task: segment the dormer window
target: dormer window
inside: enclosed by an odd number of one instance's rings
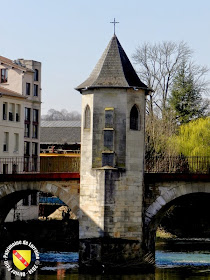
[[[8,69],[1,69],[1,83],[7,83],[8,81]]]
[[[39,72],[38,69],[35,69],[34,76],[34,81],[38,81],[38,76]]]
[[[133,130],[140,130],[140,116],[138,108],[136,105],[134,105],[131,110],[130,113],[130,129]]]

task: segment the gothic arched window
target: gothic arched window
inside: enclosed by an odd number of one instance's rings
[[[84,116],[84,128],[86,129],[90,129],[90,108],[88,104],[85,109]]]
[[[130,113],[130,129],[135,130],[140,130],[140,116],[138,108],[136,105],[134,105],[131,110]]]

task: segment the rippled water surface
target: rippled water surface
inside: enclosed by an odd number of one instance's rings
[[[122,274],[109,275],[105,274],[98,275],[80,274],[78,272],[78,253],[60,252],[49,252],[41,253],[40,256],[41,263],[38,270],[32,275],[27,277],[26,279],[43,280],[70,280],[102,280],[114,279],[121,280],[181,280],[185,279],[190,280],[210,280],[210,253],[209,249],[203,250],[206,245],[202,246],[202,251],[197,251],[198,245],[197,243],[185,246],[185,242],[174,247],[177,248],[176,252],[170,250],[170,246],[166,249],[164,245],[162,249],[160,245],[156,253],[156,266],[155,273],[139,274],[128,275]],[[10,280],[12,279],[19,280],[22,278],[13,276],[6,270],[3,264],[1,264],[0,276],[0,280]],[[192,249],[196,247],[196,251]],[[183,250],[179,250],[180,247]]]

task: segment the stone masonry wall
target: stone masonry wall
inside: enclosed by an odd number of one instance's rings
[[[82,124],[81,180],[80,193],[80,207],[81,211],[80,220],[80,238],[94,238],[106,236],[114,238],[121,238],[137,240],[142,240],[142,212],[143,190],[143,170],[144,148],[144,125],[145,95],[143,91],[136,91],[132,89],[127,90],[123,89],[98,89],[88,94],[83,95],[82,108],[82,115],[87,104],[91,107],[91,127],[89,133],[84,129]],[[113,107],[115,112],[114,127],[114,151],[116,155],[116,169],[112,169],[102,168],[103,137],[104,123],[104,111],[106,107]],[[138,107],[140,114],[140,130],[130,130],[130,111],[134,103]]]

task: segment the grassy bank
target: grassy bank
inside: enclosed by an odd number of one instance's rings
[[[156,238],[161,239],[171,239],[176,238],[176,235],[174,235],[169,232],[165,231],[162,227],[158,227],[156,234]]]

